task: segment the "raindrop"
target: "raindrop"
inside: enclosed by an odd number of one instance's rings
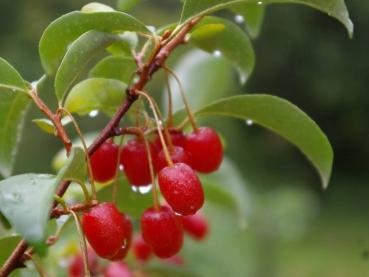
[[[149,185],[143,186],[139,186],[138,189],[139,193],[144,194],[146,194],[150,192],[152,188],[152,186],[150,183]]]
[[[214,56],[218,58],[222,56],[222,52],[219,50],[215,50],[213,53]]]
[[[257,3],[258,5],[262,5],[264,3],[262,1],[258,1]]]
[[[244,23],[245,19],[244,18],[242,15],[235,15],[234,19],[236,23],[240,24]]]
[[[251,126],[252,126],[254,122],[252,121],[254,120],[248,119],[246,121],[246,125]]]
[[[93,118],[97,116],[98,116],[99,112],[98,110],[93,110],[89,113],[89,117]]]
[[[136,186],[131,185],[131,188],[133,192],[138,192],[138,187]]]
[[[124,171],[124,167],[121,163],[119,166],[119,170],[122,171]]]

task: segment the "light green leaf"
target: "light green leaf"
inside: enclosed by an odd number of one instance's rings
[[[223,99],[211,104],[200,110],[195,114],[200,115],[216,115],[234,117],[246,120],[251,120],[256,123],[273,131],[288,140],[300,149],[312,163],[319,173],[322,181],[323,188],[327,188],[331,172],[333,160],[333,152],[330,144],[326,136],[315,122],[296,106],[286,100],[270,95],[241,95]]]
[[[96,65],[90,72],[89,77],[94,78],[99,78],[114,79],[119,80],[125,83],[129,83],[130,80],[136,68],[136,65],[133,59],[131,58],[120,56],[110,56],[103,59],[99,62]]]
[[[124,11],[128,10],[132,8],[138,4],[139,4],[141,0],[118,0],[117,5],[118,10]]]
[[[235,211],[241,228],[245,228],[247,223],[248,216],[250,215],[251,204],[250,196],[247,190],[246,182],[236,166],[229,158],[225,158],[222,163],[220,168],[216,172],[209,175],[202,175],[201,178],[205,191],[206,198],[210,201]]]
[[[127,31],[149,33],[145,25],[133,17],[123,12],[98,12],[88,13],[77,11],[67,14],[57,19],[48,26],[42,35],[39,46],[39,51],[42,64],[46,72],[50,75],[54,73],[58,67],[66,51],[69,44],[71,43],[84,33],[90,30],[96,30],[104,32],[120,33]]]
[[[247,29],[250,36],[254,38],[258,37],[259,34],[261,29],[264,17],[266,5],[260,5],[256,3],[249,4],[247,3],[242,3],[240,4],[236,4],[231,6],[230,10],[234,12],[235,14],[235,21],[238,23],[242,23],[242,21],[244,21]]]
[[[131,32],[125,32],[122,34],[120,34],[120,40],[114,43],[110,46],[107,49],[107,51],[116,56],[121,56],[123,55],[128,57],[132,57],[133,50],[135,50],[139,42],[137,33]]]
[[[4,237],[0,239],[1,250],[0,253],[0,269],[2,266],[13,251],[19,242],[20,242],[21,238],[20,236],[10,236],[8,237]]]
[[[194,43],[198,47],[208,52],[221,55],[230,60],[237,68],[240,75],[241,83],[245,83],[254,68],[255,60],[255,54],[251,42],[246,34],[235,24],[227,20],[215,17],[205,17],[195,28],[191,35],[190,41]],[[214,26],[224,26],[223,31],[214,32]],[[209,33],[208,28],[210,28],[210,35]],[[218,53],[214,52],[218,50]]]
[[[89,13],[98,12],[111,12],[115,11],[113,8],[107,5],[101,3],[95,2],[91,2],[93,3],[89,3],[82,7],[81,10],[83,12]]]
[[[133,191],[131,186],[124,177],[121,173],[118,180],[118,188],[116,196],[117,202],[117,206],[119,210],[130,215],[131,217],[135,218],[139,218],[145,210],[153,205],[153,199],[151,191],[143,194],[138,191]],[[113,185],[109,185],[98,191],[97,196],[100,201],[112,201]]]
[[[348,11],[346,6],[344,0],[263,0],[262,3],[264,4],[277,3],[289,3],[304,4],[310,6],[328,14],[329,15],[339,20],[346,28],[350,36],[352,36],[353,30],[353,25],[350,19]],[[183,7],[181,19],[181,23],[190,20],[191,18],[212,13],[221,9],[228,8],[234,4],[247,3],[256,3],[260,1],[254,0],[186,0]]]
[[[45,239],[50,210],[53,200],[54,193],[61,180],[69,180],[84,181],[86,174],[85,157],[82,149],[78,148],[73,148],[72,152],[66,163],[57,176],[45,174],[24,174],[11,177],[0,182],[0,210],[17,232],[21,235],[42,254],[45,252]]]
[[[210,102],[225,96],[230,91],[230,87],[232,87],[233,81],[230,63],[224,59],[220,58],[215,59],[213,56],[198,50],[193,50],[182,57],[176,65],[175,64],[174,71],[182,82],[186,96],[192,109],[196,110]],[[184,107],[180,94],[179,87],[174,79],[170,78],[170,84],[172,91],[173,111],[178,111],[183,109]],[[167,93],[165,93],[163,99],[162,105],[166,111],[167,110],[168,102]]]
[[[54,135],[55,135],[56,130],[55,127],[51,121],[51,120],[44,118],[40,118],[42,119],[33,119],[32,122],[34,122],[40,129],[49,134]],[[65,126],[73,121],[68,117],[63,117],[61,121],[62,125]]]
[[[25,83],[17,71],[8,63],[4,60],[0,58],[0,174],[7,177],[11,175],[17,150],[17,146],[21,136],[26,111],[30,101],[25,93],[27,90]]]
[[[126,84],[120,81],[112,79],[96,78],[92,78],[83,81],[76,85],[67,96],[65,103],[65,107],[68,111],[80,114],[81,115],[85,115],[94,110],[102,111],[108,114],[108,115],[114,113],[121,104],[126,94]]]
[[[85,33],[72,43],[63,59],[55,77],[55,92],[59,103],[63,101],[69,90],[85,70],[90,61],[102,50],[114,42],[119,40],[119,36],[93,30]]]

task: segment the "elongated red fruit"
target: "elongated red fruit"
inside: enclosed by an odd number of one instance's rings
[[[127,237],[127,227],[121,213],[118,210],[114,204],[110,203],[102,203],[90,209],[90,211],[84,213],[82,219],[82,227],[86,237],[91,246],[100,257],[105,258],[112,258],[120,249],[128,238]]]
[[[158,181],[162,194],[167,202],[175,212],[184,215],[193,215],[201,208],[204,202],[204,193],[200,182],[196,174],[189,165],[178,163],[173,166],[167,166],[160,171],[158,175]]]
[[[152,250],[150,246],[145,242],[141,235],[137,235],[133,240],[132,247],[133,252],[137,260],[141,262],[145,262],[149,260],[149,259],[152,254]]]
[[[68,276],[71,277],[84,277],[85,275],[84,269],[83,258],[80,253],[73,258],[73,259],[68,269]],[[87,249],[88,261],[88,268],[90,272],[90,273],[94,274],[96,272],[98,265],[97,256],[95,252],[90,248]]]
[[[208,223],[206,219],[202,214],[198,213],[195,214],[190,216],[186,216],[182,217],[183,227],[185,231],[186,232],[193,238],[197,240],[203,240],[206,236],[208,234],[209,228]]]
[[[161,206],[157,211],[153,208],[147,209],[143,214],[141,218],[141,224],[142,234],[143,238],[148,245],[150,245],[156,255],[161,258],[167,258],[172,256],[178,253],[182,247],[183,241],[183,230],[181,222],[171,210],[169,207]]]
[[[187,135],[186,142],[184,147],[190,158],[192,168],[202,173],[209,173],[214,171],[218,169],[222,161],[223,157],[223,149],[221,141],[217,133],[211,128],[203,127],[192,133]]]
[[[125,228],[124,229],[124,237],[126,238],[122,246],[118,251],[110,260],[114,261],[118,261],[124,259],[126,256],[131,245],[132,239],[132,234],[133,230],[132,223],[131,219],[126,215],[124,214],[122,214],[123,219]]]
[[[172,142],[173,145],[175,146],[184,147],[186,138],[182,131],[178,130],[171,130],[169,131]],[[158,151],[162,149],[162,144],[160,139],[158,135],[152,144],[157,148]],[[169,144],[165,136],[164,137],[165,141],[167,145]]]
[[[96,181],[101,182],[106,182],[114,178],[116,171],[118,161],[119,149],[118,145],[111,142],[105,142],[98,148],[90,158],[92,171],[93,176]]]
[[[187,154],[183,148],[178,146],[174,146],[173,148],[168,151],[173,162],[174,163],[184,163],[188,165],[190,165],[190,160]],[[155,170],[158,172],[162,169],[168,165],[165,154],[164,150],[160,150],[156,158],[155,163]]]
[[[144,141],[142,140],[135,139],[127,142],[127,143],[123,148],[121,154],[121,163],[124,167],[124,171],[131,185],[139,186],[143,186],[151,183],[151,178],[148,157]],[[152,159],[154,162],[156,153],[152,145],[149,143]]]
[[[133,275],[127,265],[121,262],[113,262],[108,265],[104,272],[104,277],[133,277]]]

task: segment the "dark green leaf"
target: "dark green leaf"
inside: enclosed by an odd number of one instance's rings
[[[143,214],[144,210],[153,205],[153,200],[151,191],[143,194],[138,191],[133,191],[132,186],[128,184],[127,180],[120,175],[118,182],[118,188],[116,197],[119,210],[128,214],[134,218],[138,218]],[[101,201],[112,201],[113,185],[109,185],[101,189],[98,193],[98,199]]]
[[[205,105],[210,102],[225,96],[229,92],[233,82],[230,63],[224,59],[220,58],[215,59],[212,55],[209,55],[201,51],[195,50],[188,53],[181,58],[179,62],[175,65],[174,70],[182,82],[185,93],[189,101],[191,108],[195,110]],[[184,108],[178,85],[172,77],[170,80],[170,84],[172,91],[173,105],[174,111],[178,111]],[[162,105],[167,111],[167,93],[165,92]]]
[[[353,25],[350,19],[344,0],[263,0],[262,2],[263,4],[276,3],[291,3],[304,4],[320,10],[337,19],[345,26],[348,31],[349,35],[351,36],[353,32]],[[188,20],[194,17],[207,14],[226,8],[230,7],[235,4],[246,3],[257,3],[262,1],[250,0],[186,0],[183,8],[181,20],[183,22]]]
[[[231,6],[231,10],[235,13],[235,21],[240,24],[244,21],[247,28],[248,32],[251,36],[251,37],[255,38],[259,35],[261,27],[263,22],[265,11],[266,6],[264,5],[260,5],[256,3],[249,4],[247,3],[242,3],[240,4],[236,4]]]
[[[135,50],[137,46],[138,42],[138,37],[136,33],[132,32],[125,32],[122,34],[120,34],[120,40],[114,43],[110,46],[107,49],[107,51],[116,56],[120,56],[123,55],[128,57],[132,57],[132,50]]]
[[[20,236],[10,236],[8,237],[4,237],[0,239],[0,244],[1,248],[0,255],[0,267],[1,267],[13,251],[19,242],[20,242],[21,238]]]
[[[130,80],[136,68],[136,65],[133,59],[131,58],[120,56],[110,56],[103,59],[98,63],[96,65],[90,72],[89,76],[95,78],[99,78],[114,79],[119,80],[125,83],[129,83]]]
[[[221,55],[230,60],[237,68],[239,72],[241,82],[245,83],[254,68],[255,60],[255,56],[251,42],[245,33],[235,24],[227,20],[215,17],[205,17],[195,28],[191,35],[190,41],[200,48],[208,52],[213,53],[216,55]],[[214,26],[224,26],[224,29],[214,32]],[[210,27],[210,33],[208,30]]]
[[[89,62],[103,49],[114,42],[119,40],[119,36],[92,30],[84,34],[71,44],[56,74],[55,81],[55,92],[59,102],[63,101],[69,90],[84,71]]]
[[[44,32],[40,41],[39,50],[42,64],[46,72],[50,75],[54,73],[58,67],[67,49],[68,45],[84,33],[90,30],[96,30],[105,32],[120,33],[126,31],[149,33],[145,25],[129,15],[122,12],[98,12],[88,13],[76,11],[65,15],[59,18],[50,24]]]
[[[85,115],[95,110],[102,111],[108,114],[113,114],[121,104],[125,96],[126,84],[120,81],[112,79],[96,78],[92,78],[83,81],[76,85],[67,96],[65,103],[65,107],[68,111],[77,113],[81,115]]]
[[[57,176],[60,181],[62,180],[66,180],[73,181],[78,183],[82,183],[86,180],[87,172],[86,156],[84,151],[82,148],[78,147],[73,147],[71,153],[63,167],[59,172]]]
[[[17,71],[8,63],[4,60],[0,58],[0,174],[6,177],[11,175],[16,154],[18,142],[19,142],[24,121],[25,113],[30,102],[29,98],[24,94],[27,90],[25,83]]]
[[[235,117],[245,120],[251,120],[256,123],[273,131],[288,140],[300,149],[312,163],[319,173],[322,181],[323,188],[327,188],[330,177],[333,160],[333,152],[330,144],[326,136],[315,122],[296,106],[286,100],[270,95],[241,95],[220,100],[207,106],[196,113],[198,115],[215,115]]]

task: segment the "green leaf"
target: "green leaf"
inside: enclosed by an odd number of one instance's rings
[[[198,50],[194,50],[184,55],[174,67],[174,71],[182,82],[185,93],[192,109],[196,110],[210,102],[225,96],[230,91],[229,88],[232,87],[233,82],[231,69],[231,65],[225,59],[219,58],[215,59],[213,56]],[[183,109],[184,107],[180,94],[179,87],[174,79],[170,78],[170,86],[172,91],[173,111],[178,111]],[[163,99],[162,105],[166,111],[167,109],[167,93],[165,93]]]
[[[40,129],[49,134],[54,135],[55,135],[56,130],[51,120],[44,118],[40,118],[42,119],[33,119],[32,122],[34,122]],[[68,117],[64,117],[61,121],[62,125],[65,126],[72,122],[70,118]]]
[[[326,136],[315,122],[296,106],[286,100],[270,95],[241,95],[223,99],[209,105],[195,113],[198,115],[216,115],[234,117],[246,120],[251,120],[256,123],[273,131],[288,140],[300,149],[312,163],[320,175],[323,188],[327,188],[331,172],[333,160],[333,152],[330,144]]]
[[[1,250],[0,253],[0,267],[2,267],[2,266],[13,251],[19,242],[20,242],[21,238],[20,236],[10,236],[8,237],[4,237],[0,239]]]
[[[103,59],[99,62],[96,65],[90,72],[89,77],[94,78],[99,78],[114,79],[119,80],[125,83],[129,83],[133,73],[136,69],[136,65],[133,59],[131,58],[120,56],[110,56]]]
[[[153,204],[153,200],[151,191],[143,194],[138,191],[133,191],[131,186],[124,177],[121,173],[118,180],[118,188],[116,196],[117,202],[117,206],[119,210],[130,215],[131,217],[136,218],[140,218],[145,209],[150,208]],[[98,191],[97,196],[100,201],[112,201],[113,185],[109,185]]]
[[[54,193],[61,180],[75,180],[81,182],[85,181],[86,173],[86,169],[85,156],[83,150],[79,148],[73,148],[71,154],[66,163],[57,176],[45,174],[24,174],[11,177],[0,182],[0,210],[19,234],[23,237],[42,254],[45,253],[45,239],[50,210],[53,200]]]
[[[122,34],[120,34],[120,40],[112,44],[112,45],[107,48],[107,51],[116,56],[119,56],[123,55],[128,57],[132,57],[133,50],[135,50],[138,44],[138,37],[136,33],[132,32],[125,32]]]
[[[81,10],[83,12],[89,13],[98,12],[111,12],[115,11],[113,8],[107,5],[101,3],[95,2],[91,2],[93,3],[89,3],[82,7]]]
[[[4,217],[4,216],[0,211],[0,221],[4,229],[11,229],[11,225],[8,220]]]
[[[21,136],[26,111],[30,101],[25,93],[27,90],[25,83],[19,74],[11,65],[1,58],[0,59],[0,174],[6,177],[11,176],[17,150],[17,146]]]
[[[119,36],[92,30],[84,34],[71,44],[55,76],[55,92],[59,103],[63,101],[69,90],[82,74],[91,60],[99,54],[101,50],[112,44],[114,42],[119,40]]]
[[[139,4],[141,0],[118,0],[117,5],[118,10],[124,11],[128,10],[132,8],[138,4]]]
[[[115,112],[116,110],[121,104],[125,96],[126,84],[120,81],[112,79],[96,78],[91,78],[81,82],[74,87],[72,89],[68,95],[65,102],[65,107],[68,111],[80,114],[81,115],[85,115],[92,111],[97,110],[105,112],[109,115]]]
[[[203,175],[201,178],[206,194],[206,198],[210,201],[235,211],[241,228],[245,228],[247,223],[247,219],[250,214],[250,196],[247,190],[246,182],[236,166],[229,158],[225,158],[222,163],[220,168],[216,172],[209,175]]]
[[[242,23],[242,19],[245,23],[247,29],[250,36],[254,38],[258,37],[259,34],[261,29],[264,17],[266,5],[260,5],[256,3],[248,4],[250,3],[242,3],[240,4],[236,4],[231,6],[230,10],[234,12],[235,14],[235,20],[237,23]],[[236,21],[241,20],[241,22]]]
[[[324,12],[340,21],[346,28],[350,36],[352,36],[353,30],[353,25],[350,19],[348,11],[346,6],[344,0],[263,0],[262,3],[264,4],[277,3],[289,3],[304,4],[312,7]],[[181,19],[181,23],[187,21],[194,17],[211,13],[226,8],[228,8],[235,4],[246,3],[255,3],[260,2],[255,0],[186,0],[183,7]]]
[[[49,216],[49,212],[53,198],[54,192],[58,183],[54,175],[34,174],[24,174],[11,177],[0,182],[0,210],[9,221],[16,231],[26,239],[28,243],[36,247],[43,252],[43,241],[45,238],[45,232]]]
[[[255,54],[251,42],[246,34],[235,24],[227,20],[215,17],[205,17],[195,28],[191,35],[190,41],[194,43],[198,47],[208,52],[216,54],[216,50],[221,55],[230,60],[238,69],[240,76],[241,83],[245,83],[254,68],[255,60]],[[224,26],[225,28],[221,31],[213,32],[214,26]],[[208,32],[209,27],[211,28],[212,32]]]
[[[46,72],[50,75],[54,73],[58,67],[66,51],[69,44],[71,43],[84,33],[90,30],[96,30],[104,32],[120,33],[126,31],[149,33],[150,32],[145,25],[133,17],[123,12],[98,12],[88,13],[77,11],[67,14],[57,19],[48,26],[42,35],[39,46],[39,51],[42,64]]]

